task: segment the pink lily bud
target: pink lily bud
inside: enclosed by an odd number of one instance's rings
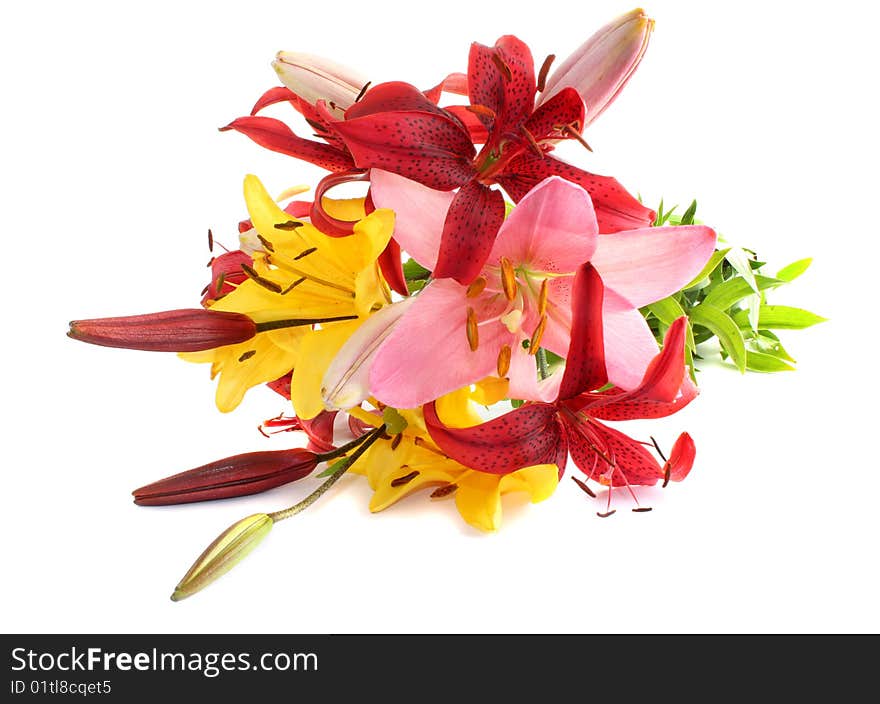
[[[301,448],[287,450],[251,452],[221,459],[162,479],[137,489],[133,492],[135,504],[150,506],[177,504],[242,496],[261,492],[305,477],[315,469],[320,459],[315,453]]]
[[[257,332],[256,324],[247,316],[239,313],[197,309],[180,309],[149,314],[70,321],[68,336],[74,339],[101,346],[151,351],[187,352],[208,350],[227,345],[240,343],[251,339]]]
[[[272,65],[283,84],[298,96],[314,106],[318,100],[324,100],[329,107],[341,114],[355,103],[368,81],[355,70],[332,61],[323,57],[306,53],[281,51],[277,53]]]
[[[586,106],[585,127],[593,122],[613,101],[637,68],[646,49],[655,22],[646,16],[640,7],[613,20],[595,33],[560,65],[547,79],[538,106],[566,87],[572,87],[579,93]]]

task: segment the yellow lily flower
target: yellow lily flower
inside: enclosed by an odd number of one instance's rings
[[[249,277],[228,294],[209,304],[212,310],[242,312],[259,324],[303,318],[329,320],[318,328],[306,326],[264,330],[245,342],[205,351],[180,354],[184,360],[211,364],[211,378],[219,376],[215,404],[223,413],[235,409],[249,388],[280,378],[294,369],[291,397],[298,414],[308,419],[323,409],[320,392],[320,379],[339,347],[370,314],[390,302],[390,292],[376,261],[390,240],[395,219],[391,210],[379,209],[366,216],[363,199],[334,200],[323,198],[324,209],[335,218],[357,221],[351,237],[331,238],[309,223],[293,218],[278,206],[255,175],[247,175],[244,181],[245,202],[261,248],[253,253],[253,265],[247,273]]]
[[[350,471],[365,475],[374,491],[369,507],[372,512],[382,511],[406,496],[420,489],[434,487],[432,498],[454,497],[457,509],[467,523],[479,529],[490,532],[500,529],[502,518],[501,495],[518,491],[526,492],[534,504],[552,495],[558,483],[558,469],[555,463],[524,468],[506,475],[488,474],[467,468],[444,455],[430,438],[420,409],[400,409],[408,425],[400,435],[388,440],[376,442],[352,467]],[[480,423],[482,419],[477,411],[478,406],[492,404],[506,397],[507,380],[490,378],[442,397],[437,402],[438,412],[446,423],[455,427],[467,427]],[[382,423],[382,413],[356,408],[349,411],[351,415],[374,427]]]

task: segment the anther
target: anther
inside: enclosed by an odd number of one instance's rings
[[[517,289],[515,272],[512,263],[505,257],[501,257],[501,281],[504,294],[508,301],[512,301],[516,298]]]
[[[355,104],[361,100],[371,84],[371,81],[364,84],[355,100]]]
[[[484,105],[479,104],[473,105],[474,104],[466,106],[467,110],[479,116],[483,116],[493,120],[496,118],[496,114],[493,110],[488,107]]]
[[[586,483],[576,477],[572,476],[573,480],[577,485],[580,488],[592,498],[597,498],[596,494],[592,491]]]
[[[541,149],[535,138],[529,130],[523,125],[520,129],[526,138],[532,151],[538,156],[542,158],[544,157],[544,153]]]
[[[265,249],[271,252],[275,251],[274,247],[271,242],[258,233],[257,235],[258,239]]]
[[[301,259],[317,251],[317,247],[312,247],[304,250],[294,257],[293,260],[296,261]]]
[[[213,247],[214,243],[213,238],[213,234],[211,228],[209,228],[208,231],[208,243],[209,251],[213,253]]]
[[[288,286],[285,289],[281,291],[281,295],[285,295],[298,286],[307,280],[306,277],[300,277]]]
[[[547,323],[548,318],[546,314],[542,315],[538,324],[534,331],[530,340],[529,353],[531,355],[537,354]]]
[[[478,276],[468,287],[466,291],[466,298],[474,298],[480,295],[487,286],[487,279],[482,276]]]
[[[542,92],[544,90],[546,83],[546,79],[548,75],[550,67],[555,59],[555,54],[549,54],[545,59],[539,71],[536,88],[538,92]]]
[[[639,513],[649,512],[652,511],[652,507],[638,507],[632,509],[632,512]]]
[[[479,340],[478,325],[475,310],[471,307],[467,307],[467,315],[466,332],[469,345],[471,351],[477,351],[479,344]]]
[[[616,513],[616,509],[611,509],[611,510],[604,512],[597,512],[597,516],[601,518],[606,518]]]
[[[457,491],[458,485],[454,483],[449,483],[434,490],[430,495],[430,499],[437,499],[446,497]]]
[[[391,487],[397,487],[402,486],[407,484],[419,476],[420,473],[417,469],[405,475],[394,479],[390,483]]]
[[[496,371],[499,378],[504,378],[509,371],[510,367],[512,352],[510,345],[503,345],[498,354]]]
[[[261,276],[249,265],[242,263],[241,267],[245,274],[252,280],[259,285],[267,289],[276,293],[281,293],[282,287],[275,282]]]
[[[221,272],[218,276],[216,281],[215,288],[215,293],[219,295],[224,285],[226,276],[226,272]]]
[[[578,129],[573,124],[563,125],[562,128],[563,133],[573,137],[583,146],[589,151],[593,152],[592,148],[586,141]]]
[[[671,478],[671,465],[668,461],[665,466],[664,475],[664,479],[661,488],[666,488]]]
[[[294,230],[303,225],[303,223],[291,220],[281,223],[275,223],[274,226],[275,229],[290,231]]]
[[[244,362],[252,357],[256,354],[256,350],[248,350],[241,355],[238,359],[239,362]]]
[[[545,278],[542,282],[538,298],[538,314],[543,317],[546,313],[548,300],[548,279]]]
[[[495,65],[502,74],[506,81],[512,81],[512,71],[508,65],[497,52],[492,52],[492,60]]]
[[[399,433],[394,436],[390,444],[390,448],[392,451],[396,450],[399,445],[400,445],[403,438],[403,434]]]

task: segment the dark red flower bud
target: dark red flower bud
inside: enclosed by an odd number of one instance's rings
[[[248,316],[239,313],[197,309],[181,309],[142,315],[71,321],[68,336],[74,339],[97,345],[149,351],[187,352],[208,350],[249,340],[257,333],[257,326]]]
[[[162,479],[133,491],[136,504],[150,506],[178,504],[248,495],[258,493],[305,477],[315,469],[321,459],[314,453],[300,447],[288,450],[252,452],[229,457]]]

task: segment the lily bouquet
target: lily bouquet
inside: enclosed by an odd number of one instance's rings
[[[823,319],[804,310],[767,304],[766,291],[793,280],[810,264],[800,259],[769,277],[751,251],[721,244],[714,230],[696,219],[696,202],[683,212],[649,208],[612,177],[596,175],[553,155],[559,141],[574,140],[590,151],[584,131],[608,107],[636,69],[647,47],[654,22],[636,9],[608,23],[554,69],[552,55],[537,67],[528,46],[514,35],[470,45],[466,73],[452,73],[428,90],[398,81],[372,85],[355,71],[318,56],[280,51],[273,65],[283,85],[266,90],[251,111],[221,129],[241,133],[263,147],[328,170],[307,200],[299,188],[273,198],[255,175],[244,177],[245,218],[236,249],[214,254],[200,306],[142,315],[72,321],[69,337],[98,345],[179,353],[184,360],[210,365],[219,411],[233,411],[251,387],[266,385],[291,402],[291,412],[264,421],[261,432],[301,431],[308,446],[233,455],[135,489],[136,504],[150,506],[230,498],[259,492],[316,474],[323,481],[305,499],[285,510],[251,515],[232,525],[199,557],[172,593],[175,601],[193,594],[235,564],[278,522],[310,506],[348,471],[364,475],[374,492],[369,508],[377,512],[412,494],[453,501],[464,520],[480,530],[495,531],[501,523],[501,494],[525,491],[535,503],[552,496],[571,460],[575,484],[596,501],[601,518],[614,514],[613,495],[625,491],[641,513],[636,487],[685,480],[695,463],[695,443],[684,431],[665,453],[657,441],[632,438],[607,422],[666,417],[695,400],[695,363],[715,350],[741,370],[778,371],[794,368],[773,329],[805,327]],[[276,104],[287,104],[315,138],[301,138],[284,121],[260,113]],[[332,189],[355,182],[363,197],[331,197]]]

